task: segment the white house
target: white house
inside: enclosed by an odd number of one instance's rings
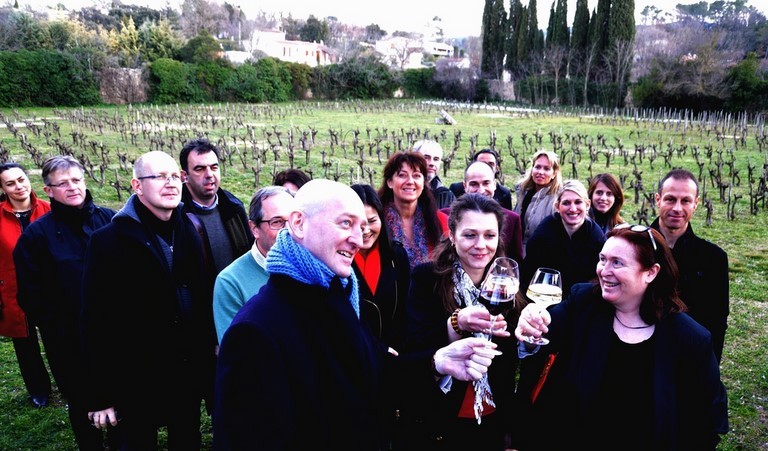
[[[264,52],[267,55],[285,61],[309,65],[311,67],[333,64],[338,62],[339,58],[335,51],[322,43],[287,40],[285,38],[285,32],[273,30],[257,30],[253,35],[251,41],[251,49]]]

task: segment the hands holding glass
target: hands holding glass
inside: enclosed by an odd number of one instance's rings
[[[510,258],[500,257],[495,259],[488,271],[484,280],[481,285],[481,291],[478,300],[488,311],[491,316],[491,320],[490,327],[488,331],[488,340],[491,341],[494,331],[495,322],[499,314],[503,318],[514,305],[515,296],[519,289],[519,271],[517,262]]]
[[[533,345],[548,345],[550,340],[540,335],[547,332],[547,327],[551,319],[545,308],[560,302],[562,298],[562,283],[559,271],[548,268],[538,268],[534,274],[528,288],[526,295],[533,302],[526,307],[521,314],[515,334],[518,339]]]

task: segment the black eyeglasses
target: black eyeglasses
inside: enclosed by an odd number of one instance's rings
[[[267,220],[261,220],[257,221],[257,224],[268,223],[269,228],[273,230],[278,230],[282,229],[285,225],[287,221],[287,219],[277,218],[279,217],[275,217]]]
[[[643,233],[647,232],[652,244],[654,252],[658,251],[657,244],[654,238],[650,227],[636,224],[634,225],[627,223],[623,223],[621,224],[617,224],[614,228],[615,230],[624,229],[628,228],[631,231],[639,233]]]
[[[154,174],[145,176],[137,177],[138,180],[143,180],[147,179],[154,180],[160,180],[166,183],[177,183],[181,181],[180,175],[176,174],[166,175],[168,174]]]

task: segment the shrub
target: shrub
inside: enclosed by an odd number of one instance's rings
[[[8,107],[27,106],[68,106],[91,105],[100,103],[99,91],[91,73],[72,54],[55,51],[29,51],[23,50],[16,52],[0,52],[0,106]]]
[[[196,101],[200,101],[203,96],[197,87],[193,76],[194,72],[190,66],[178,61],[166,58],[161,58],[150,64],[150,99],[154,102],[163,104],[170,103],[182,103]]]

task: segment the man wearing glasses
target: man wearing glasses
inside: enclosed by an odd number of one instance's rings
[[[110,223],[93,235],[86,254],[83,283],[82,334],[89,391],[88,417],[97,429],[120,423],[121,449],[157,449],[157,431],[162,426],[167,426],[169,449],[195,450],[201,447],[200,420],[201,400],[212,391],[215,339],[211,308],[211,283],[204,273],[201,243],[195,228],[180,206],[182,183],[178,164],[165,152],[153,151],[144,154],[135,162],[131,183],[134,193]]]
[[[650,225],[663,234],[678,265],[680,275],[679,284],[680,296],[688,308],[687,313],[695,320],[710,331],[717,361],[721,360],[729,312],[729,286],[727,254],[718,246],[695,235],[690,222],[700,202],[698,181],[690,171],[675,169],[666,174],[662,179],[655,197],[656,205],[659,210],[659,217]]]
[[[249,205],[249,227],[255,238],[255,242],[249,251],[245,253],[220,272],[215,281],[213,296],[213,314],[219,344],[235,315],[246,302],[257,293],[266,282],[269,276],[266,270],[266,255],[275,242],[278,233],[284,226],[292,209],[293,195],[289,189],[281,186],[268,186],[258,190],[253,196]]]
[[[196,139],[186,143],[179,154],[182,178],[184,182],[182,189],[183,211],[190,215],[203,239],[205,250],[205,255],[210,256],[208,263],[212,272],[210,281],[213,281],[218,273],[238,257],[249,250],[254,239],[249,228],[244,205],[236,196],[220,187],[221,177],[219,162],[220,153],[217,147],[205,139]]]
[[[79,315],[83,262],[88,242],[95,230],[109,223],[116,211],[95,205],[87,188],[82,164],[71,156],[54,156],[45,161],[42,168],[44,190],[51,202],[51,212],[30,224],[21,236],[14,251],[18,285],[18,302],[33,323],[39,327],[50,368],[62,396],[67,400],[70,422],[79,448],[83,450],[103,449],[102,432],[92,427],[87,420],[84,393],[88,386],[81,373],[82,355],[79,346]]]

